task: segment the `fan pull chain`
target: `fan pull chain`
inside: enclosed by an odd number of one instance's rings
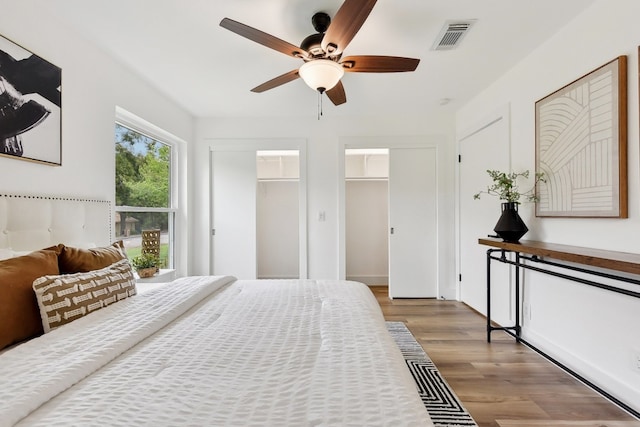
[[[323,91],[319,90],[318,91],[318,120],[320,120],[320,118],[323,114],[323,110],[322,97]]]

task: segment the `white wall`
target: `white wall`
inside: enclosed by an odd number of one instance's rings
[[[339,118],[331,116],[331,112],[326,110],[322,120],[317,120],[314,114],[293,119],[271,118],[234,118],[202,119],[197,121],[196,130],[197,145],[193,147],[193,175],[194,193],[192,211],[193,215],[192,222],[198,230],[193,234],[192,247],[209,248],[209,219],[208,215],[209,197],[209,175],[208,152],[211,138],[305,138],[307,142],[308,188],[308,257],[310,278],[339,278],[338,242],[339,187],[338,178],[339,174],[340,138],[355,136],[390,136],[389,140],[393,140],[393,136],[417,135],[426,140],[436,140],[441,142],[440,153],[439,185],[441,228],[440,249],[443,261],[440,277],[443,286],[454,286],[454,227],[451,212],[454,206],[454,165],[453,118],[447,115],[427,117],[359,117]],[[207,274],[209,253],[201,252],[200,256],[192,258],[192,271],[196,274]],[[326,212],[325,221],[319,221],[318,214],[322,211]]]
[[[511,129],[511,163],[513,170],[535,169],[535,150],[534,105],[536,101],[592,70],[620,55],[628,55],[628,185],[629,219],[534,218],[532,207],[520,211],[530,230],[525,239],[635,253],[640,253],[639,141],[638,59],[637,52],[640,41],[640,26],[636,25],[640,12],[640,3],[636,0],[598,0],[588,9],[459,111],[456,124],[458,135],[487,113],[510,103]],[[636,409],[640,411],[640,372],[633,361],[633,353],[640,353],[640,336],[637,332],[639,300],[535,274],[528,274],[524,303],[531,313],[524,321],[524,336]],[[478,286],[484,286],[484,275],[478,275]]]
[[[0,191],[10,193],[43,194],[90,197],[114,201],[114,164],[114,129],[115,107],[120,106],[186,141],[192,140],[193,118],[148,84],[144,79],[137,76],[70,30],[66,24],[57,20],[46,8],[35,8],[27,2],[1,1],[0,34],[58,66],[62,69],[62,166],[56,167],[8,158],[0,156]],[[178,242],[179,253],[182,258],[182,265],[186,266],[186,248],[184,242]],[[186,177],[186,156],[182,155],[181,169]],[[186,230],[186,209],[180,222]],[[181,200],[186,203],[186,188],[182,188]]]

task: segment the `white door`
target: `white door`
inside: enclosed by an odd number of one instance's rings
[[[424,298],[437,297],[438,258],[437,245],[437,148],[390,148],[389,163],[389,219],[390,225],[389,248],[389,297],[394,298]]]
[[[240,279],[255,279],[257,269],[256,252],[256,187],[257,183],[256,160],[256,151],[212,151],[212,223],[214,232],[212,250],[212,275],[233,275]]]
[[[492,182],[486,171],[491,170],[509,171],[509,127],[508,112],[496,118],[488,118],[485,125],[480,126],[461,139],[460,144],[461,161],[460,165],[459,244],[460,249],[459,260],[460,299],[478,311],[486,314],[486,247],[478,244],[478,238],[483,238],[495,234],[493,229],[499,217],[501,208],[500,201],[495,197],[482,194],[480,200],[475,200],[473,195],[486,188]],[[492,318],[502,322],[509,321],[509,312],[510,290],[498,288],[496,282],[496,288],[492,290],[494,308]],[[492,270],[496,270],[506,267],[497,263],[492,263]],[[502,274],[506,278],[509,273],[505,270]]]

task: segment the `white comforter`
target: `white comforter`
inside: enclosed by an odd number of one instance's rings
[[[350,282],[328,281],[236,281],[229,277],[189,277],[119,302],[0,355],[0,426],[92,426],[188,426],[309,426],[322,425],[349,426],[414,426],[432,425],[398,349],[386,331],[378,304],[366,286]]]

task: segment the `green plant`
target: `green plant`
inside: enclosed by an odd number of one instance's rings
[[[168,265],[169,249],[169,245],[165,243],[161,243],[160,248],[159,264],[157,265],[161,268],[166,268]],[[139,256],[143,249],[139,246],[137,247],[129,247],[125,248],[127,257],[131,260],[135,257]]]
[[[136,256],[131,259],[131,263],[135,270],[139,270],[141,269],[157,267],[159,264],[159,259],[156,255],[149,253],[143,253],[137,256]]]
[[[492,185],[488,186],[486,191],[481,191],[474,195],[474,199],[480,199],[480,195],[484,193],[489,195],[496,196],[501,200],[518,203],[521,197],[525,197],[528,202],[538,201],[538,198],[535,192],[535,187],[538,182],[546,182],[543,172],[535,173],[535,179],[533,185],[529,190],[522,192],[520,190],[517,181],[519,178],[524,179],[528,179],[530,174],[528,170],[518,173],[513,172],[507,173],[494,170],[486,170],[493,181]]]

